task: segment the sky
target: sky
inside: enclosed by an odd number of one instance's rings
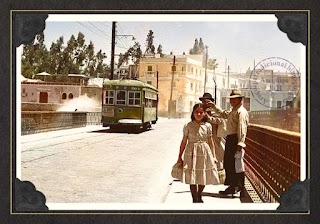
[[[196,38],[202,38],[204,44],[208,46],[208,57],[217,59],[218,67],[216,73],[225,73],[226,65],[230,65],[230,71],[235,73],[244,72],[250,67],[252,69],[255,61],[256,64],[266,58],[273,57],[280,57],[289,61],[299,69],[301,65],[301,57],[304,46],[300,43],[294,43],[289,40],[286,34],[279,30],[277,26],[277,19],[273,14],[265,15],[236,15],[232,14],[218,15],[199,15],[195,14],[181,15],[177,14],[161,15],[131,15],[91,14],[77,15],[71,14],[67,15],[51,14],[46,21],[45,38],[45,42],[48,47],[62,35],[66,43],[72,35],[77,36],[80,31],[85,35],[86,45],[91,40],[94,44],[96,53],[100,49],[107,54],[106,63],[110,64],[112,27],[112,21],[117,21],[117,35],[132,35],[127,37],[121,36],[116,36],[116,45],[115,54],[123,53],[134,44],[132,36],[139,42],[144,52],[147,34],[151,29],[154,33],[154,44],[156,49],[160,43],[162,45],[163,53],[168,54],[172,51],[174,55],[180,55],[184,52],[188,54],[193,45]]]

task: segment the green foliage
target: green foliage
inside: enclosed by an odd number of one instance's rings
[[[199,39],[199,42],[197,38],[196,37],[193,48],[190,49],[189,52],[190,55],[202,55],[203,66],[205,66],[206,60],[206,58],[207,60],[207,68],[213,70],[218,67],[218,63],[216,63],[216,59],[208,58],[208,59],[205,57],[207,57],[206,52],[206,47],[203,42],[202,38]]]
[[[160,54],[162,58],[163,53],[162,55],[162,45],[160,44],[157,49],[157,54]]]
[[[90,41],[89,45],[85,45],[85,37],[83,33],[79,32],[76,38],[73,34],[65,45],[63,36],[59,37],[56,41],[51,43],[50,49],[48,50],[44,43],[44,33],[38,34],[33,42],[23,47],[22,62],[22,75],[28,78],[33,78],[37,73],[44,72],[59,76],[65,76],[69,74],[84,74],[93,77],[107,77],[107,73],[111,71],[103,61],[106,56],[100,49],[95,55],[94,48],[94,44]]]
[[[152,34],[154,34],[152,30],[149,30],[149,32],[146,39],[146,49],[145,53],[148,54],[155,54],[155,47],[153,43],[154,35]]]
[[[217,62],[216,64],[216,59],[208,58],[207,64],[207,68],[213,70],[217,68],[218,64]]]
[[[202,52],[201,53],[198,40],[196,37],[194,44],[193,49],[192,47],[189,51],[189,54],[192,55],[201,54]]]

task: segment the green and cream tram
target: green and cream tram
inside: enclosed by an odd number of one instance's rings
[[[110,129],[117,129],[138,131],[142,129],[146,129],[151,127],[151,124],[155,124],[158,118],[157,110],[158,106],[158,92],[157,88],[153,86],[138,80],[133,80],[124,79],[120,80],[106,80],[103,84],[102,123],[104,127],[110,126]]]

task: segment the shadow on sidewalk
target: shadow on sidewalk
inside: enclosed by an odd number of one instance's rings
[[[235,196],[228,195],[224,195],[217,193],[212,193],[204,192],[203,191],[202,196],[206,196],[218,198],[233,199],[238,198],[236,199],[240,199],[241,203],[251,203],[253,202],[247,192],[246,190],[245,193],[244,197],[240,197],[240,194],[239,193],[234,195]]]

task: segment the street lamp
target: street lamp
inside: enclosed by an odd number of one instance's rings
[[[214,82],[215,86],[214,84],[214,97],[215,103],[217,103],[216,100],[216,92],[217,86],[216,82],[214,78],[212,78]]]

